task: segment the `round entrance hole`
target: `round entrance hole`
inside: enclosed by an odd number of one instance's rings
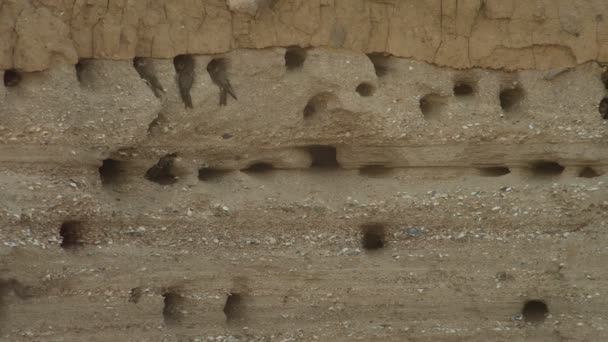
[[[361,96],[366,97],[372,96],[374,93],[374,87],[372,84],[365,82],[359,84],[356,88],[356,92]]]
[[[305,61],[306,57],[306,50],[303,48],[297,46],[293,46],[288,48],[285,52],[285,57],[284,55],[285,63],[285,67],[289,70],[294,70],[302,67]]]
[[[517,110],[520,104],[524,97],[524,92],[522,88],[517,86],[515,87],[502,90],[499,95],[500,105],[504,112],[509,112]]]
[[[68,250],[70,249],[74,249],[82,245],[82,232],[83,228],[81,222],[77,221],[66,221],[61,225],[59,234],[61,238],[61,248]]]
[[[459,81],[455,83],[453,88],[453,92],[455,96],[471,96],[474,94],[474,90],[473,86],[469,83],[463,81]]]
[[[381,249],[385,247],[385,230],[383,224],[374,223],[372,224],[366,224],[361,226],[361,244],[364,250],[373,251]]]
[[[540,300],[530,300],[525,302],[522,311],[522,315],[524,320],[531,323],[538,324],[544,322],[549,312],[548,306],[544,301]]]
[[[5,87],[14,87],[18,85],[21,81],[21,76],[17,71],[13,70],[6,70],[4,73],[3,79]]]

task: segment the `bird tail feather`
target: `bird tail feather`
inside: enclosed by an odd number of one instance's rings
[[[192,99],[190,94],[189,91],[182,91],[181,93],[182,99],[184,103],[187,108],[193,108]]]
[[[222,88],[220,91],[220,105],[227,105],[227,92],[225,88]]]

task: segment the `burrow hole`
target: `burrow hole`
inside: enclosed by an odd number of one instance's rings
[[[272,164],[265,162],[255,162],[251,164],[246,168],[240,171],[247,173],[258,174],[267,173],[273,170],[274,170],[274,168]]]
[[[203,167],[199,169],[198,174],[198,180],[208,182],[217,180],[223,177],[232,171],[228,170],[218,169],[207,167]]]
[[[475,88],[472,82],[467,81],[463,80],[459,80],[454,83],[453,90],[453,94],[458,97],[465,96],[470,96],[474,95],[475,89]]]
[[[183,296],[178,293],[174,291],[168,291],[162,294],[164,300],[163,311],[162,311],[164,322],[168,325],[172,325],[179,324],[182,320],[184,315],[183,312],[183,308],[185,300]]]
[[[294,70],[302,67],[306,59],[307,53],[306,49],[302,48],[298,46],[291,46],[286,49],[284,57],[285,61],[285,67],[289,70]]]
[[[22,78],[20,73],[13,69],[9,70],[5,70],[4,72],[3,79],[5,88],[6,87],[15,87],[21,82]]]
[[[90,83],[91,80],[93,76],[91,74],[91,69],[90,67],[92,63],[92,59],[86,59],[82,58],[84,59],[79,59],[77,63],[75,65],[76,76],[79,83],[84,84]]]
[[[608,69],[601,74],[601,80],[607,90],[608,88]]]
[[[422,97],[419,102],[420,109],[422,113],[426,119],[436,119],[440,117],[443,112],[446,105],[446,100],[443,96],[433,93],[432,94],[428,94]]]
[[[514,86],[514,87],[501,90],[499,94],[499,100],[501,108],[505,112],[513,112],[520,108],[520,104],[524,97],[524,92],[522,88],[518,86]]]
[[[368,97],[373,95],[375,91],[375,87],[370,83],[366,82],[362,82],[356,87],[356,91],[359,95],[364,97]]]
[[[244,311],[243,296],[239,293],[232,292],[227,296],[223,311],[227,322],[232,322],[240,320],[244,317]]]
[[[178,55],[173,58],[173,62],[176,73],[186,72],[190,72],[194,70],[194,59],[192,55],[186,54],[181,54],[179,55]]]
[[[319,168],[332,169],[339,168],[339,164],[337,160],[337,151],[336,147],[327,145],[312,145],[307,147],[312,159],[311,167],[315,168]]]
[[[147,171],[145,175],[145,179],[162,185],[166,185],[173,184],[177,182],[177,178],[172,172],[173,165],[176,157],[177,157],[177,153],[172,153],[164,156],[160,158],[158,162],[149,169]]]
[[[361,167],[359,170],[359,174],[363,176],[370,177],[381,177],[386,176],[391,174],[394,169],[386,167],[387,166],[381,165],[368,165]]]
[[[60,228],[59,234],[61,238],[61,248],[68,250],[76,248],[82,246],[83,224],[79,221],[73,221],[67,221],[63,223]]]
[[[383,77],[387,75],[389,71],[389,66],[390,58],[388,55],[381,53],[371,53],[367,55],[374,67],[375,73],[377,77]]]
[[[129,297],[128,302],[134,303],[137,304],[143,294],[143,291],[141,287],[134,287],[136,288],[132,288],[129,293]]]
[[[600,102],[599,107],[598,105],[598,110],[600,114],[602,119],[607,120],[608,120],[608,97],[604,97]]]
[[[308,119],[314,117],[317,113],[325,111],[327,107],[329,101],[334,95],[328,92],[322,92],[313,96],[308,102],[304,108],[303,113],[303,118]]]
[[[556,162],[550,161],[538,161],[531,164],[531,171],[534,176],[543,177],[550,177],[557,176],[563,173],[565,167]]]
[[[480,175],[484,177],[498,177],[506,175],[510,173],[511,172],[509,168],[505,166],[494,166],[492,167],[487,167],[479,168]]]
[[[597,172],[594,168],[590,167],[585,167],[580,171],[578,176],[582,178],[595,178],[601,176],[601,173]]]
[[[549,310],[547,305],[544,301],[540,300],[530,300],[525,302],[521,314],[522,312],[523,319],[527,322],[538,324],[544,322],[546,318],[549,313]]]
[[[372,251],[381,249],[385,247],[385,230],[384,225],[377,223],[371,223],[369,224],[365,224],[361,226],[361,244],[364,250]]]
[[[98,169],[99,174],[102,185],[106,186],[116,184],[120,182],[122,173],[124,171],[122,166],[122,162],[112,159],[106,159],[102,161],[102,165]]]

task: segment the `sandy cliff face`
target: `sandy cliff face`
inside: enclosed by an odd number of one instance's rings
[[[608,62],[608,2],[601,0],[572,1],[568,0],[435,0],[431,1],[401,0],[376,1],[368,0],[247,0],[235,1],[215,0],[193,1],[139,0],[86,0],[44,2],[29,0],[3,0],[0,4],[0,69],[14,68],[26,71],[43,71],[57,61],[75,64],[78,57],[126,60],[139,56],[170,58],[182,53],[202,54],[221,53],[240,48],[262,48],[296,45],[304,47],[331,47],[366,53],[380,52],[449,67],[462,68],[480,67],[496,69],[543,69],[574,66],[590,61]]]
[[[0,0],[0,55],[3,84],[0,88],[0,341],[354,341],[607,341],[607,287],[608,71],[608,4],[604,1],[332,1],[244,0],[212,1],[60,1]]]

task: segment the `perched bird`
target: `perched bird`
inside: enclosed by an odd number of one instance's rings
[[[222,58],[217,59],[213,59],[207,66],[207,70],[213,82],[219,87],[220,91],[220,98],[219,105],[227,105],[227,95],[230,94],[236,101],[237,97],[229,81],[227,76],[226,65],[226,60]]]
[[[155,74],[154,66],[145,58],[141,57],[135,57],[133,60],[133,64],[141,78],[145,80],[148,85],[153,91],[156,97],[161,97],[161,93],[165,93],[165,90],[160,83]]]
[[[145,175],[146,179],[163,185],[167,184],[171,184],[176,181],[176,177],[171,174],[171,169],[177,155],[176,153],[172,153],[161,157],[157,163],[149,169],[147,171]]]
[[[194,59],[189,55],[179,55],[174,58],[174,65],[176,70],[177,76],[177,81],[180,92],[181,97],[187,108],[193,108],[192,99],[190,93],[190,91],[194,82]]]

